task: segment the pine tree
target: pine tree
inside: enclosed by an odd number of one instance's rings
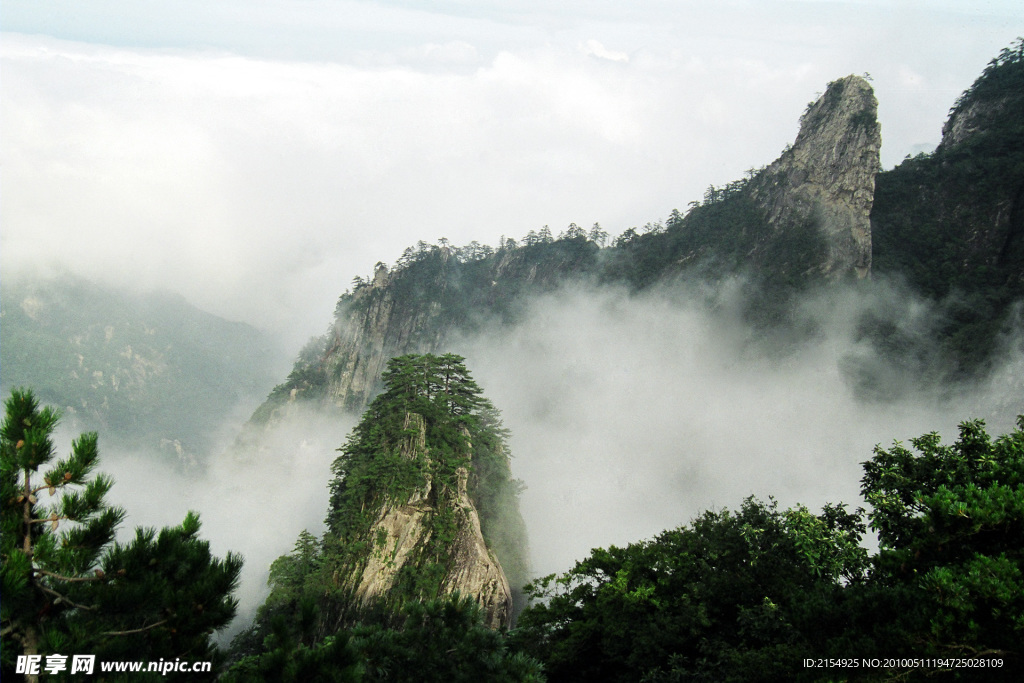
[[[6,417],[0,430],[2,539],[2,624],[4,677],[12,676],[17,654],[96,654],[99,659],[184,658],[203,660],[214,656],[209,634],[230,622],[237,604],[230,594],[237,584],[242,558],[230,553],[224,561],[211,556],[207,542],[198,539],[199,518],[191,511],[180,526],[159,531],[139,528],[130,544],[114,543],[115,531],[126,515],[123,509],[107,505],[105,497],[114,482],[107,475],[92,475],[99,459],[97,434],[85,433],[73,442],[70,457],[57,461],[52,436],[59,419],[56,410],[40,406],[30,391],[18,389],[6,403]]]
[[[346,659],[340,641],[323,650],[328,639],[359,622],[399,628],[407,619],[406,609],[425,601],[444,603],[451,597],[444,585],[469,527],[468,514],[460,501],[468,496],[479,521],[479,532],[513,586],[518,588],[528,580],[525,528],[517,509],[521,484],[512,478],[504,429],[499,414],[470,375],[461,355],[410,354],[391,359],[383,375],[384,391],[373,400],[360,423],[353,429],[334,465],[326,534],[319,540],[307,532],[301,533],[292,554],[277,559],[270,568],[270,593],[253,626],[231,645],[235,655],[247,660],[232,670],[239,674],[255,666],[269,681],[272,671],[288,672],[309,662],[304,649],[287,661],[276,659],[293,643],[331,661]],[[388,542],[388,531],[373,527],[389,510],[408,505],[413,497],[424,508],[417,523],[425,529],[403,559],[387,592],[367,602],[357,598],[357,578],[371,558],[396,552]],[[472,641],[479,629],[473,626],[466,637]],[[259,656],[273,658],[258,664]],[[483,619],[474,611],[473,622]]]
[[[51,629],[69,611],[94,609],[76,601],[79,585],[102,580],[100,574],[89,575],[104,547],[112,541],[117,526],[125,516],[123,509],[106,506],[104,499],[113,481],[102,475],[90,477],[98,459],[96,433],[86,434],[74,441],[70,457],[52,464],[55,452],[51,436],[60,416],[49,407],[40,408],[30,391],[15,390],[6,406],[6,418],[0,431],[0,450],[2,469],[2,610],[5,668],[14,650],[30,655],[40,654]],[[45,491],[52,501],[59,491],[62,496],[49,506],[41,505],[39,498]],[[40,479],[39,470],[51,466]],[[21,646],[14,648],[8,646],[12,640]]]

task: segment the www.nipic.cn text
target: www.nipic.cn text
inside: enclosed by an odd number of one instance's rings
[[[177,660],[141,661],[101,661],[97,664],[95,655],[70,655],[53,654],[51,655],[18,655],[16,665],[16,673],[35,675],[65,673],[91,675],[98,673],[127,672],[150,672],[165,675],[172,673],[210,673],[212,668],[212,663],[208,661],[193,662]]]

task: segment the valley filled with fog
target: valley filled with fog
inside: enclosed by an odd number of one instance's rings
[[[596,547],[628,544],[687,523],[706,509],[737,509],[747,495],[815,509],[828,502],[860,506],[861,463],[871,457],[873,447],[935,431],[952,441],[959,421],[983,417],[994,435],[1011,429],[1020,404],[1024,360],[1019,330],[1007,330],[995,369],[979,381],[959,384],[942,381],[941,357],[926,344],[937,307],[882,281],[819,290],[796,303],[792,326],[770,329],[753,325],[744,318],[744,282],[732,278],[715,285],[692,282],[631,295],[620,288],[571,284],[528,301],[520,322],[454,340],[449,350],[460,354],[509,429],[513,475],[525,484],[520,506],[528,528],[533,574],[565,571]],[[333,459],[359,416],[302,409],[238,442],[253,406],[239,407],[220,432],[220,443],[189,469],[153,454],[102,449],[102,468],[117,480],[111,498],[129,511],[124,536],[136,525],[177,525],[189,509],[198,510],[215,551],[244,554],[239,624],[263,601],[270,562],[291,550],[300,531],[322,533]],[[891,323],[922,344],[914,366],[880,354],[857,329],[868,313]]]

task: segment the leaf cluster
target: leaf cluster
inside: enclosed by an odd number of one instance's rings
[[[485,626],[480,608],[471,597],[456,594],[449,598],[406,603],[392,626],[361,624],[338,632],[312,645],[299,642],[280,620],[267,642],[268,651],[241,659],[231,667],[221,680],[225,683],[269,681],[277,682],[326,681],[376,683],[435,683],[490,681],[500,683],[544,681],[540,663],[526,654],[511,650],[504,635]]]
[[[829,604],[840,591],[839,577],[858,581],[866,565],[866,552],[858,545],[864,528],[857,513],[847,513],[842,506],[830,507],[820,516],[801,508],[781,512],[773,500],[766,504],[749,497],[738,511],[708,511],[687,526],[667,531],[652,540],[620,548],[598,549],[565,574],[546,577],[526,587],[536,602],[522,614],[513,638],[545,663],[550,680],[599,681],[671,680],[682,672],[697,674],[693,680],[781,680],[790,675],[793,663],[820,643],[830,626],[826,621],[810,626],[807,603]]]

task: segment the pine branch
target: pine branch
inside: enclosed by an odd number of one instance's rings
[[[102,580],[105,578],[103,575],[78,577],[69,577],[45,570],[37,568],[33,568],[36,573],[51,577],[66,582],[89,582]]]
[[[101,633],[100,635],[111,636],[121,636],[137,634],[153,629],[167,623],[166,619],[138,629],[117,632],[111,631]]]
[[[68,604],[75,608],[91,611],[95,611],[96,607],[83,605],[76,603],[58,592],[42,584],[37,584],[38,588],[44,592],[49,594],[58,599],[54,602],[63,602]]]
[[[55,484],[51,483],[50,480],[44,478],[44,483],[32,489],[30,493],[35,494],[45,489],[47,489],[51,496],[55,495],[57,489],[64,489],[69,482],[70,478],[66,477],[64,480]]]
[[[37,524],[50,523],[54,531],[57,527],[60,520],[69,520],[70,518],[66,516],[60,516],[53,512],[50,517],[34,519],[29,524]]]

